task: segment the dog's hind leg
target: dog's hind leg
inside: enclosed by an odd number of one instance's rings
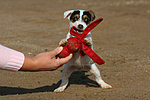
[[[92,64],[90,67],[89,71],[93,74],[95,78],[97,83],[103,88],[112,88],[112,86],[104,82],[101,77],[100,72],[96,66],[95,64]]]
[[[56,92],[60,92],[64,91],[68,84],[68,80],[70,76],[73,71],[77,70],[77,68],[72,66],[68,66],[66,64],[62,72],[62,80],[61,84],[58,88],[53,91]]]

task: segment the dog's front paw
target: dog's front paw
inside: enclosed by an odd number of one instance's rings
[[[64,46],[68,43],[67,39],[63,39],[59,42],[59,46]]]
[[[92,46],[93,44],[92,39],[90,38],[84,38],[84,40],[88,46]]]

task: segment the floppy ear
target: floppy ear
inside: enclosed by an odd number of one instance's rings
[[[64,18],[66,18],[66,16],[69,20],[71,14],[72,14],[74,10],[67,10],[69,11],[65,11],[64,14]]]
[[[95,15],[93,11],[91,10],[89,10],[89,14],[90,13],[92,17],[92,22],[95,18]]]

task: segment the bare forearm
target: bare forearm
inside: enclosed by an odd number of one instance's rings
[[[18,71],[51,71],[55,70],[61,66],[66,63],[72,58],[72,54],[65,58],[60,58],[62,59],[58,58],[56,60],[55,56],[61,52],[62,48],[63,47],[59,47],[52,51],[39,54],[36,56],[32,58],[25,56],[25,60],[23,65],[21,69]]]
[[[34,59],[26,56],[25,57],[24,64],[23,65],[19,71],[34,71],[39,70],[36,68],[36,64],[34,60],[32,60]]]
[[[19,71],[17,70],[22,71],[50,71],[55,70],[61,66],[62,65],[68,62],[72,57],[72,55],[67,56],[69,57],[63,58],[57,58],[56,60],[55,56],[61,52],[63,48],[64,47],[59,47],[54,50],[47,52],[41,53],[34,57],[30,57],[26,56],[22,53],[9,48],[5,47],[1,45],[0,46],[0,69],[14,71]]]

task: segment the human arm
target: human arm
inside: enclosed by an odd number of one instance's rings
[[[25,56],[25,60],[23,65],[19,71],[51,71],[55,70],[61,66],[66,63],[72,58],[72,54],[65,58],[55,58],[55,56],[61,52],[63,48],[61,47],[59,47],[54,50],[47,52],[41,53],[36,56],[31,58],[32,57],[29,57]]]
[[[24,62],[24,58],[25,58],[23,53],[17,51],[6,47],[1,45],[0,46],[0,69],[5,70],[14,71],[18,71],[22,66]]]
[[[69,56],[65,58],[59,59],[58,57],[56,60],[55,56],[61,52],[62,48],[63,47],[59,47],[54,50],[53,50],[49,52],[41,53],[36,56],[31,58],[31,57],[26,56],[22,53],[6,47],[1,45],[0,46],[0,69],[4,70],[15,71],[19,71],[17,70],[22,71],[46,71],[44,70],[50,71],[54,70],[58,68],[62,65],[66,63],[71,59],[72,55]]]

